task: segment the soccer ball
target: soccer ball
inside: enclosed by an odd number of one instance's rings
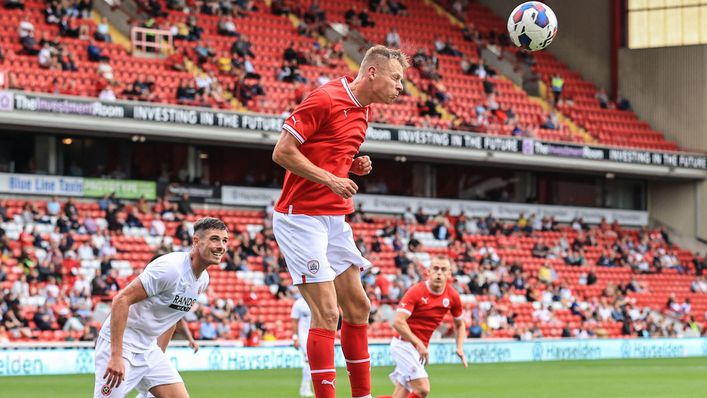
[[[511,39],[516,46],[533,51],[538,51],[547,47],[553,40],[557,34],[558,22],[554,12],[546,5],[537,1],[528,1],[516,7],[509,17],[507,25],[508,31]]]

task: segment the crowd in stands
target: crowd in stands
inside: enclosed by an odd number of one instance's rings
[[[477,218],[443,212],[436,215],[410,209],[398,217],[368,215],[359,209],[349,217],[356,234],[356,245],[375,265],[361,276],[372,303],[371,328],[389,328],[395,305],[409,287],[424,278],[431,255],[444,255],[453,260],[453,286],[462,296],[471,337],[530,339],[544,337],[611,337],[698,336],[704,332],[705,318],[703,301],[698,300],[694,311],[691,299],[707,292],[704,257],[696,253],[687,261],[664,230],[625,230],[616,223],[589,227],[579,218],[566,225],[557,224],[551,217],[521,216],[515,221],[499,220],[491,215]],[[189,250],[192,234],[191,223],[206,211],[194,207],[186,194],[175,202],[163,198],[152,204],[143,199],[129,204],[110,194],[95,203],[55,198],[39,203],[30,200],[11,206],[0,200],[0,256],[0,344],[2,339],[93,340],[111,297],[134,278],[152,258],[174,250]],[[199,299],[194,311],[187,316],[190,330],[200,339],[241,339],[249,346],[265,341],[288,338],[287,312],[295,292],[271,232],[272,205],[247,225],[231,225],[233,233],[221,270],[213,270],[213,278],[231,274],[230,284],[249,274],[241,294],[219,296],[222,287],[217,282]],[[642,305],[641,296],[659,291],[652,283],[675,275],[690,277],[681,293],[666,295],[660,306]],[[136,248],[125,243],[124,239],[136,239],[151,252],[126,266],[125,258]],[[263,318],[262,304],[265,299],[284,310],[280,318]],[[623,272],[621,280],[610,279],[610,271]]]

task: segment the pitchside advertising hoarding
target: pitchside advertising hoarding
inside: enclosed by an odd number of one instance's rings
[[[436,214],[441,211],[449,210],[451,214],[456,215],[462,212],[469,216],[478,217],[490,215],[503,219],[517,219],[522,214],[529,215],[534,214],[539,217],[552,216],[559,222],[569,222],[576,218],[582,218],[587,223],[598,224],[603,217],[610,223],[616,220],[624,226],[642,226],[648,224],[648,213],[644,211],[606,209],[560,206],[490,202],[394,196],[383,195],[358,194],[353,198],[357,207],[361,205],[363,211],[381,213],[403,213],[409,208],[414,212],[420,207],[428,214]],[[279,198],[280,190],[276,189],[225,186],[221,188],[223,204],[245,206],[266,206]]]
[[[469,363],[489,363],[610,359],[681,358],[707,356],[707,338],[686,338],[682,339],[665,339],[543,340],[522,342],[510,341],[470,341],[465,344],[464,349]],[[179,371],[200,371],[272,369],[302,367],[301,353],[290,346],[278,346],[249,348],[228,346],[204,346],[195,355],[189,347],[170,347],[166,354]],[[0,348],[0,376],[67,374],[81,374],[94,373],[94,353],[92,348],[58,348],[54,349]],[[433,342],[429,347],[430,364],[452,364],[459,363],[454,342]],[[369,349],[372,366],[393,366],[389,344],[370,344]],[[346,366],[341,350],[337,346],[335,362],[337,367]]]
[[[707,170],[707,156],[699,154],[657,152],[633,149],[607,148],[588,145],[565,144],[526,139],[485,135],[469,132],[430,130],[411,128],[400,128],[381,125],[371,125],[367,133],[367,140],[443,147],[462,148],[500,153],[511,153],[529,156],[546,156],[576,159],[607,161],[620,163],[690,169]],[[267,132],[280,132],[283,118],[274,116],[207,110],[208,109],[124,102],[107,102],[6,91],[0,91],[0,111],[44,112],[112,119],[125,119],[172,124],[215,127],[229,129],[251,130]]]
[[[115,193],[121,199],[137,199],[143,196],[148,200],[156,200],[156,183],[148,181],[126,180],[116,180],[92,178],[21,174],[0,173],[0,193],[40,195],[50,196],[101,197]]]

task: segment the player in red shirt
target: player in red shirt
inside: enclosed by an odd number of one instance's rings
[[[370,111],[369,105],[375,103],[392,104],[403,90],[402,80],[408,64],[406,57],[401,51],[375,45],[365,53],[356,79],[344,77],[332,81],[312,91],[284,122],[283,131],[273,151],[273,160],[287,170],[282,193],[273,213],[273,231],[290,273],[312,312],[311,326],[307,346],[315,396],[321,398],[335,398],[334,338],[339,316],[338,305],[342,310],[341,347],[347,363],[353,398],[370,398],[370,357],[368,351],[367,328],[370,309],[370,303],[361,283],[360,272],[371,265],[361,254],[354,242],[351,228],[343,218],[354,211],[352,198],[359,188],[349,177],[350,172],[363,177],[371,172],[372,164],[368,156],[356,156],[365,138]]]
[[[415,285],[408,290],[400,302],[397,310],[394,327],[399,334],[391,343],[391,354],[396,365],[395,371],[389,376],[396,386],[392,398],[424,398],[429,394],[430,384],[428,375],[424,368],[428,360],[428,347],[431,336],[449,311],[453,315],[456,332],[456,352],[466,369],[467,363],[463,349],[466,332],[460,296],[447,282],[451,277],[451,265],[446,257],[435,257],[430,264],[428,280]]]

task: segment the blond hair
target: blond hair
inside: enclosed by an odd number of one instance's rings
[[[370,65],[375,65],[384,60],[397,60],[404,69],[409,67],[408,57],[405,53],[398,49],[389,48],[382,45],[375,45],[367,50],[361,63],[361,70],[366,70]]]
[[[440,262],[444,263],[448,264],[451,270],[452,264],[451,260],[447,257],[442,255],[436,255],[438,256],[434,256],[431,260],[431,263],[440,263]]]

